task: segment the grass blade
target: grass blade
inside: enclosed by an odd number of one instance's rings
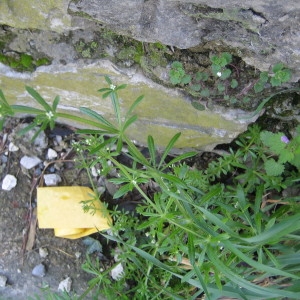
[[[86,107],[80,107],[80,111],[85,114],[93,118],[109,127],[115,128],[113,127],[115,126],[111,123],[105,118],[98,113]]]
[[[43,106],[46,111],[52,111],[52,108],[50,106],[37,91],[32,88],[28,86],[26,86],[26,89],[29,94],[42,106]]]
[[[250,238],[242,238],[245,242],[253,244],[253,243],[257,244],[261,243],[265,244],[274,241],[278,240],[281,237],[285,235],[296,231],[300,229],[300,213],[297,214],[288,218],[273,226],[268,230],[267,230],[260,234]]]
[[[133,123],[137,120],[137,116],[135,115],[126,120],[123,126],[122,130],[123,132]]]
[[[133,112],[136,107],[144,98],[144,96],[142,95],[138,97],[133,103],[130,107],[128,111],[127,110],[126,118]]]
[[[147,141],[150,157],[150,163],[154,166],[155,166],[156,160],[156,150],[154,140],[152,136],[150,134],[148,137],[148,143]]]
[[[285,297],[289,297],[291,299],[299,299],[299,293],[296,293],[284,290],[268,288],[265,288],[247,281],[228,268],[214,253],[214,249],[208,249],[207,253],[209,258],[216,268],[228,278],[233,282],[239,286],[259,295],[264,299],[269,299],[274,297],[274,295],[279,296]]]
[[[110,95],[113,106],[113,108],[117,122],[119,126],[120,128],[122,123],[121,117],[120,106],[120,105],[117,94],[115,92],[111,92],[111,94]]]
[[[59,103],[60,99],[60,97],[58,96],[56,96],[53,102],[52,106],[52,110],[55,112]]]
[[[176,134],[175,134],[170,141],[166,147],[164,152],[162,156],[158,167],[160,168],[161,167],[170,151],[173,147],[176,142],[179,138],[181,134],[180,132]]]

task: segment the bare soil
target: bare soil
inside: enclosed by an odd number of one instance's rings
[[[47,229],[39,229],[35,224],[34,211],[36,200],[36,190],[37,178],[34,174],[34,170],[24,171],[20,165],[20,158],[24,155],[20,150],[16,152],[8,152],[8,141],[5,140],[5,134],[12,130],[6,128],[0,134],[0,154],[1,158],[0,163],[1,170],[0,183],[6,174],[13,174],[17,179],[17,186],[10,191],[0,190],[0,275],[7,277],[7,282],[5,287],[0,287],[0,300],[19,299],[47,299],[46,294],[50,292],[58,293],[58,287],[60,282],[69,276],[72,280],[72,285],[70,294],[74,296],[83,294],[88,287],[88,282],[92,277],[82,270],[81,265],[85,262],[86,248],[81,239],[71,240],[55,237],[53,230]],[[44,277],[34,277],[32,274],[33,267],[41,263],[46,267],[46,273]],[[76,180],[81,180],[78,176],[78,170],[73,169],[72,174],[73,185]],[[49,253],[47,257],[41,257],[39,253],[39,248],[45,248]],[[29,234],[30,224],[32,223],[31,229],[35,229],[34,235]],[[92,296],[84,298],[92,300]],[[69,183],[64,181],[63,184]]]

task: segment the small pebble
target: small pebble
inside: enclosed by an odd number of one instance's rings
[[[56,135],[55,139],[56,137],[56,141],[59,145],[62,141],[62,136],[58,135]]]
[[[7,282],[7,277],[3,275],[0,275],[0,287],[5,287]]]
[[[4,177],[2,184],[2,189],[8,191],[9,191],[14,188],[17,184],[17,180],[15,176],[8,174]]]
[[[9,151],[11,152],[15,152],[19,150],[19,147],[14,144],[15,143],[10,142],[8,148]]]
[[[47,154],[47,158],[50,160],[55,159],[58,155],[58,153],[53,149],[49,148]]]
[[[50,186],[55,186],[60,182],[62,181],[61,177],[57,174],[45,174],[44,177],[45,185]]]
[[[70,277],[67,277],[67,278],[60,282],[58,287],[58,291],[66,292],[69,293],[71,289],[72,281]]]
[[[32,156],[33,157],[28,156],[24,156],[22,157],[20,162],[22,166],[26,169],[30,169],[38,165],[41,161],[38,157]]]
[[[49,254],[47,248],[45,248],[41,247],[40,249],[39,247],[39,254],[41,258],[46,258],[48,255]]]
[[[46,269],[44,265],[43,264],[39,264],[35,266],[32,271],[32,275],[36,277],[40,277],[40,278],[44,277],[46,273]]]
[[[3,164],[7,163],[8,159],[8,157],[4,154],[5,155],[1,155],[1,161]]]
[[[110,273],[111,277],[115,280],[118,280],[122,278],[124,274],[124,269],[121,263],[118,264],[112,269]]]
[[[75,256],[78,260],[81,256],[81,252],[77,251],[76,253],[75,251]]]
[[[57,169],[53,166],[52,165],[49,169],[50,174],[51,173],[54,173],[56,170]]]

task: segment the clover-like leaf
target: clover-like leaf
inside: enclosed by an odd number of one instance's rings
[[[282,163],[276,162],[273,158],[266,160],[264,164],[266,172],[268,176],[278,176],[282,174],[284,170],[284,165]]]

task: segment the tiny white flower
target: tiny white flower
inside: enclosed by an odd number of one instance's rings
[[[222,73],[221,72],[217,72],[217,76],[220,77],[222,76]]]
[[[54,115],[52,115],[54,114],[50,111],[46,113],[46,115],[50,121],[52,119]]]
[[[110,88],[111,90],[115,90],[116,86],[112,84],[111,83]]]

